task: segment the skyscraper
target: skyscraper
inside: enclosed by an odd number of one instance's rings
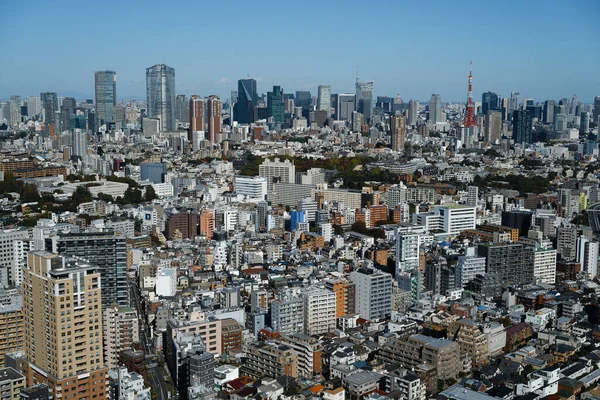
[[[516,143],[533,143],[532,130],[532,118],[528,110],[514,110],[513,115],[513,138]]]
[[[148,117],[153,118],[160,118],[161,122],[162,131],[170,131],[175,130],[176,126],[175,93],[175,70],[164,64],[158,64],[146,69],[146,89],[147,97]]]
[[[397,152],[404,151],[405,146],[406,134],[406,120],[404,116],[398,115],[394,115],[390,117],[391,140],[392,150]]]
[[[326,111],[329,117],[331,106],[331,89],[329,85],[318,85],[318,91],[317,110]]]
[[[365,121],[369,121],[372,115],[373,97],[374,81],[364,82],[359,82],[357,77],[356,84],[356,103],[357,111],[363,114]]]
[[[339,94],[337,96],[336,119],[350,122],[352,118],[352,113],[356,110],[355,98],[355,94]]]
[[[308,116],[308,113],[310,109],[311,103],[311,95],[310,91],[296,91],[295,102],[295,106],[297,107],[301,107],[302,109],[302,113],[305,117]]]
[[[102,287],[102,310],[115,303],[121,306],[129,306],[129,299],[126,268],[127,260],[126,243],[125,236],[115,234],[113,231],[100,232],[61,234],[46,239],[46,249],[59,254],[70,257],[75,256],[83,258],[94,263],[101,275]]]
[[[110,122],[115,122],[114,107],[115,109],[117,96],[116,85],[116,72],[107,70],[108,71],[99,71],[95,72],[95,99],[97,126],[100,126]]]
[[[74,129],[71,135],[72,139],[72,147],[73,155],[81,158],[85,163],[85,156],[88,152],[88,144],[87,131],[79,129]]]
[[[27,109],[28,117],[32,117],[36,116],[40,114],[42,109],[41,100],[39,96],[28,96],[26,102],[27,100]]]
[[[544,104],[543,115],[543,122],[547,124],[553,124],[554,120],[555,102],[554,100],[546,100]]]
[[[408,115],[408,125],[412,126],[417,124],[418,118],[418,114],[419,102],[411,99],[409,102]]]
[[[593,122],[597,125],[599,124],[600,118],[600,96],[596,96],[594,99],[593,120]]]
[[[215,95],[210,95],[208,101],[208,105],[207,109],[208,113],[208,140],[212,143],[216,143],[217,138],[217,134],[221,132],[221,113],[222,105],[221,101],[219,97]]]
[[[200,131],[204,131],[204,100],[201,96],[197,95],[192,95],[190,99],[189,106],[189,121],[190,125],[189,130],[191,136],[193,132]],[[193,141],[192,140],[190,135],[189,141]]]
[[[443,115],[441,97],[439,94],[432,94],[429,105],[429,122],[432,123],[443,122]]]
[[[492,143],[499,139],[500,139],[500,135],[502,126],[502,116],[500,111],[490,110],[485,116],[484,123],[485,127],[484,134],[484,141]]]
[[[10,126],[17,126],[21,121],[21,96],[10,96],[9,114],[9,118],[8,118]]]
[[[42,106],[43,122],[48,125],[57,123],[55,122],[56,113],[59,109],[57,93],[53,92],[44,92],[40,94]]]
[[[482,114],[486,115],[490,110],[498,110],[500,109],[499,104],[499,98],[497,94],[489,91],[482,94]]]
[[[176,121],[180,123],[185,123],[189,122],[189,104],[186,95],[182,94],[176,95]]]
[[[282,123],[284,119],[284,113],[283,92],[280,86],[273,86],[273,91],[267,93],[267,115],[273,118],[274,123]]]
[[[511,96],[509,100],[509,105],[508,112],[509,116],[510,116],[514,115],[511,113],[519,108],[519,98],[520,94],[517,92],[511,92]]]
[[[234,119],[241,124],[249,124],[254,122],[254,109],[258,102],[258,98],[256,84],[256,80],[249,78],[247,79],[242,79],[238,80],[238,91],[237,102],[234,109]]]
[[[105,376],[107,369],[104,365],[103,354],[101,299],[101,279],[94,266],[78,260],[66,259],[44,251],[28,253],[27,266],[24,270],[24,283],[23,287],[25,326],[25,353],[28,363],[28,385],[46,383],[54,394],[69,393],[69,398],[76,400],[105,398],[106,387]]]

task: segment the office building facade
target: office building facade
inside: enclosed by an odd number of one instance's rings
[[[237,101],[234,108],[234,119],[241,124],[249,124],[255,121],[254,114],[254,109],[258,103],[256,81],[257,80],[249,78],[247,79],[240,79],[238,82],[238,92]]]
[[[117,103],[116,76],[116,72],[107,70],[108,71],[98,71],[94,73],[95,83],[95,105],[96,109],[95,116],[97,120],[97,126],[101,126],[107,123],[115,122],[115,108]]]
[[[164,64],[158,64],[146,69],[146,86],[148,117],[153,118],[159,118],[161,121],[161,127],[162,131],[173,131],[176,127],[175,81],[175,70]]]

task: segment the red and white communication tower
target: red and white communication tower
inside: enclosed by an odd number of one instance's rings
[[[468,82],[468,95],[467,106],[465,116],[463,123],[463,126],[468,128],[476,125],[475,117],[474,112],[474,104],[472,98],[472,60],[470,63],[470,72]]]

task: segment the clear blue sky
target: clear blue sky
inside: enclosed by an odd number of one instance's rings
[[[491,90],[506,96],[512,91],[540,100],[578,95],[581,101],[590,102],[600,93],[600,0],[511,0],[505,1],[409,0],[349,0],[327,1],[245,0],[145,1],[123,0],[86,1],[6,0],[1,7],[2,34],[0,38],[0,99],[13,94],[32,95],[45,91],[68,92],[93,97],[93,71],[108,69],[117,71],[118,97],[145,98],[145,67],[163,62],[176,69],[176,93],[226,96],[237,87],[236,81],[248,74],[257,79],[259,92],[266,92],[273,85],[281,85],[285,91],[310,90],[314,95],[318,84],[331,84],[332,93],[353,91],[357,69],[362,80],[375,80],[375,94],[427,100],[432,93],[440,93],[444,101],[465,101],[469,58],[473,59],[475,101],[479,100],[482,92]]]

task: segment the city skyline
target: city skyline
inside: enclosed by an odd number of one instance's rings
[[[0,43],[0,52],[19,57],[19,62],[7,62],[0,66],[0,74],[12,77],[0,83],[0,97],[37,95],[41,92],[55,92],[80,98],[94,98],[93,72],[103,70],[116,70],[119,99],[144,99],[144,69],[152,65],[164,63],[177,70],[176,93],[209,95],[214,94],[226,99],[237,86],[237,81],[249,75],[257,81],[257,93],[267,93],[274,86],[281,86],[285,91],[308,90],[315,96],[319,85],[331,85],[331,93],[352,93],[357,71],[361,81],[375,81],[375,95],[400,96],[404,99],[426,100],[432,93],[439,93],[444,101],[465,102],[469,58],[473,59],[473,88],[476,102],[480,93],[491,91],[507,96],[513,91],[540,101],[576,95],[586,103],[592,102],[600,86],[595,70],[600,58],[600,51],[593,39],[600,32],[592,17],[600,12],[600,4],[588,0],[570,8],[555,2],[533,1],[519,7],[520,13],[515,13],[516,1],[499,5],[465,2],[450,5],[440,2],[423,16],[419,5],[386,3],[379,9],[356,3],[344,9],[333,3],[319,4],[319,13],[312,12],[311,1],[297,9],[275,3],[270,7],[259,8],[238,2],[219,6],[188,4],[183,14],[180,7],[160,11],[164,20],[182,18],[176,23],[164,23],[172,35],[161,36],[158,31],[150,31],[145,23],[160,15],[153,7],[138,7],[136,1],[123,6],[122,16],[109,15],[121,28],[97,33],[104,15],[111,8],[102,9],[87,5],[69,8],[68,2],[56,7],[38,2],[35,15],[27,15],[26,10],[12,3],[6,10],[7,29],[18,29],[18,22],[26,16],[30,27],[21,32],[20,39],[27,41],[42,34],[44,23],[40,16],[51,16],[59,27],[46,35],[48,40],[58,39],[64,35],[73,36],[76,45],[57,60],[49,47],[25,53],[15,46],[17,41]],[[350,21],[365,17],[380,26],[389,26],[390,40],[381,39],[382,28],[374,29],[364,28],[346,41],[338,41],[333,48],[318,45],[320,37],[308,34],[309,40],[297,40],[302,34],[284,17],[292,12],[290,19],[323,25],[322,35],[337,32]],[[228,14],[232,19],[242,15],[249,19],[269,19],[269,24],[251,24],[256,46],[241,45],[238,39],[246,30],[228,23],[227,29],[220,29]],[[206,42],[191,34],[199,28],[215,34],[220,40]],[[393,16],[414,15],[415,22],[399,23]],[[198,14],[206,16],[198,24],[185,23]],[[354,48],[364,49],[362,57],[353,52]],[[135,10],[137,19],[132,20],[126,16]],[[570,54],[586,55],[580,62]],[[161,55],[157,58],[155,48],[161,48]],[[339,18],[329,19],[334,11]],[[78,9],[81,18],[73,18]],[[138,47],[132,50],[133,39]],[[41,63],[40,59],[55,60]]]

